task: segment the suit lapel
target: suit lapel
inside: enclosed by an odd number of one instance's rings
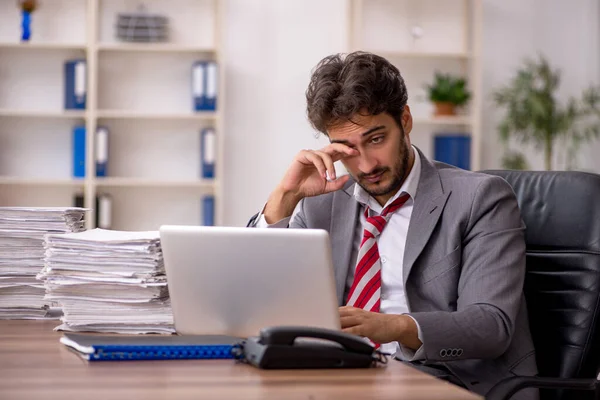
[[[408,229],[403,262],[403,279],[405,287],[412,268],[415,262],[423,250],[429,239],[441,215],[451,191],[444,193],[439,174],[435,166],[417,149],[421,158],[421,173],[416,195],[414,201],[413,209]]]
[[[332,203],[332,211],[331,228],[330,232],[335,232],[335,235],[331,235],[332,247],[332,254],[338,300],[339,305],[343,305],[345,288],[348,273],[348,269],[350,265],[354,235],[359,210],[358,203],[353,197],[354,181],[350,180],[343,189],[333,195],[337,197]]]

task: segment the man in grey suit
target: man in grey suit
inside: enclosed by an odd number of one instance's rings
[[[535,375],[537,370],[523,291],[525,268],[524,226],[515,196],[510,186],[500,178],[463,170],[428,160],[411,142],[412,119],[405,84],[397,68],[383,58],[368,53],[358,52],[345,56],[335,55],[323,59],[314,71],[307,93],[307,112],[311,124],[330,139],[330,145],[320,150],[304,150],[297,154],[280,183],[270,196],[263,210],[250,221],[249,226],[326,229],[330,234],[341,322],[344,331],[367,337],[402,361],[483,395],[497,382],[512,375]],[[336,178],[334,164],[339,159],[350,174]],[[536,399],[537,391],[521,391],[514,399]]]

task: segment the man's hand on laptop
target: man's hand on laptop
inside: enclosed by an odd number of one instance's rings
[[[349,179],[348,175],[341,177],[337,180],[334,164],[337,160],[358,155],[357,150],[340,143],[333,143],[319,150],[302,150],[295,157],[285,174],[282,180],[270,196],[263,213],[267,223],[274,223],[291,215],[299,201],[306,197],[315,196],[335,191],[340,190]]]
[[[391,314],[386,314],[366,311],[362,309],[348,306],[339,307],[341,326],[343,331],[349,333],[365,337],[376,343],[387,343],[397,341],[416,351],[422,344],[418,337],[418,329],[414,320],[407,315]]]

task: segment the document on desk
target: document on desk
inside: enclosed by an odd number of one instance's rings
[[[241,342],[242,338],[220,335],[189,335],[149,336],[135,337],[90,335],[66,333],[59,341],[87,361],[117,360],[152,360],[175,359],[233,359],[232,349],[235,344]]]
[[[44,284],[36,278],[44,266],[44,258],[45,254],[44,239],[47,234],[61,234],[84,231],[85,215],[88,210],[83,208],[39,207],[0,207],[0,319],[20,319],[57,318],[47,313],[54,304],[45,298],[45,291]]]
[[[63,311],[62,323],[55,330],[81,332],[86,331],[124,333],[174,333],[173,321],[159,235],[158,231],[136,232],[94,229],[82,232],[47,236],[45,242],[44,267],[38,277],[44,280],[46,291],[45,300],[59,303]]]

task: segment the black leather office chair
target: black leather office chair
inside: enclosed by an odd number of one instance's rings
[[[514,171],[497,171],[483,171],[503,178],[512,186],[517,197],[526,227],[527,267],[525,290],[531,330],[535,347],[539,372],[538,377],[519,377],[509,378],[497,384],[485,397],[489,400],[508,399],[519,390],[528,387],[545,388],[539,391],[542,400],[600,399],[600,384],[597,379],[600,368],[600,175],[580,172]]]

